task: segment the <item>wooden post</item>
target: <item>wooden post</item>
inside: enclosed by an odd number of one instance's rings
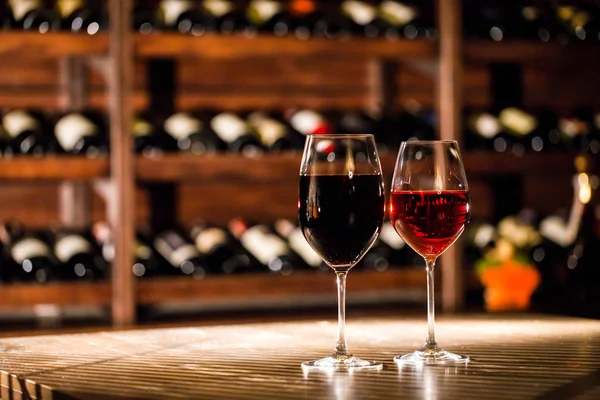
[[[115,255],[112,270],[112,309],[113,323],[118,326],[128,325],[135,322],[135,281],[131,269],[133,258],[134,225],[135,221],[133,208],[134,202],[134,164],[130,126],[132,118],[132,102],[131,96],[133,77],[133,55],[131,26],[132,0],[109,0],[110,26],[109,38],[110,42],[109,57],[109,99],[111,151],[110,159],[112,189],[112,196],[109,200],[108,217],[112,229],[115,246]]]
[[[91,190],[88,182],[65,181],[60,184],[59,189],[59,220],[63,226],[78,228],[83,228],[88,226],[90,222],[91,202]],[[79,110],[83,109],[86,105],[88,84],[85,72],[85,64],[81,58],[68,57],[61,60],[60,68],[61,100],[61,107],[64,111]]]
[[[461,95],[462,89],[462,41],[461,22],[462,9],[461,0],[437,0],[438,7],[440,38],[440,61],[438,88],[439,128],[441,140],[455,140],[460,139],[461,129],[462,99]],[[462,249],[457,243],[446,251],[441,258],[442,272],[442,304],[444,312],[455,312],[461,309],[463,301],[462,260]]]
[[[373,115],[379,116],[388,112],[394,110],[397,88],[395,83],[396,65],[390,61],[379,59],[372,59],[368,61],[368,82],[369,92],[367,108]]]

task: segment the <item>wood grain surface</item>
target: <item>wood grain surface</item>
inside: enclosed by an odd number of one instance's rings
[[[393,364],[393,356],[413,350],[422,344],[426,319],[367,319],[348,321],[348,344],[355,355],[384,362],[384,369],[378,372],[330,373],[323,372],[303,373],[299,365],[302,361],[327,355],[335,343],[336,326],[334,321],[314,321],[121,331],[7,339],[0,341],[4,349],[0,363],[2,399],[15,399],[336,399],[391,398],[418,399],[597,399],[600,392],[600,321],[538,316],[501,316],[478,315],[441,320],[438,324],[438,339],[447,349],[467,354],[473,359],[465,366],[418,368]]]

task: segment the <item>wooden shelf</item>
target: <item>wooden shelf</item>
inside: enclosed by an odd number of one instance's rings
[[[201,57],[217,59],[236,59],[258,57],[290,57],[315,56],[343,58],[357,57],[364,58],[400,59],[413,58],[436,59],[437,55],[437,46],[435,42],[420,40],[411,41],[407,40],[389,41],[359,38],[340,40],[313,38],[303,40],[287,37],[282,38],[268,35],[262,35],[251,38],[232,36],[209,35],[201,37],[197,37],[166,33],[147,35],[136,35],[134,44],[136,55],[146,57]]]
[[[102,33],[92,36],[84,34],[77,34],[61,32],[55,32],[43,34],[31,32],[15,31],[0,31],[0,55],[6,56],[13,54],[23,55],[23,53],[32,54],[36,56],[69,56],[106,54],[108,50],[108,36]]]
[[[569,172],[574,170],[574,159],[576,155],[573,153],[532,153],[519,157],[508,154],[503,154],[482,152],[480,153],[469,153],[464,156],[465,169],[467,174],[483,174],[487,175],[502,174],[548,173],[555,172]]]
[[[293,296],[324,294],[330,294],[335,293],[335,276],[332,271],[317,272],[307,271],[298,271],[289,276],[262,274],[208,277],[202,280],[186,277],[145,279],[139,280],[137,286],[137,298],[139,304],[153,304],[172,301],[215,300],[237,300],[245,298],[274,300],[279,298],[284,299]],[[379,292],[412,289],[423,291],[426,289],[426,277],[422,268],[411,268],[407,269],[394,269],[383,272],[364,271],[358,270],[351,272],[349,276],[348,287],[353,293],[362,292]]]
[[[0,159],[0,180],[87,180],[109,176],[109,163],[107,157],[101,157],[96,159],[92,159],[76,156],[49,156],[40,158],[36,158],[31,156],[19,156],[12,158],[6,158]]]
[[[496,61],[533,62],[544,63],[561,58],[566,59],[576,59],[587,58],[598,60],[597,45],[586,43],[572,43],[567,45],[563,45],[558,43],[546,43],[539,41],[517,40],[497,42],[482,40],[467,40],[464,44],[464,54],[466,61]]]
[[[43,304],[50,304],[59,306],[74,305],[110,305],[111,301],[111,289],[109,283],[62,283],[36,284],[13,284],[0,286],[0,295],[3,299],[0,303],[0,307],[7,308],[28,307]]]
[[[288,154],[269,154],[254,158],[225,154],[205,156],[197,156],[182,154],[171,154],[156,158],[138,157],[136,163],[137,167],[137,179],[141,181],[209,181],[219,180],[228,181],[253,181],[265,183],[282,181],[296,178],[299,172],[301,156],[298,152]],[[465,167],[467,174],[483,174],[487,175],[531,173],[542,172],[560,172],[571,171],[573,167],[574,154],[568,153],[544,153],[527,154],[522,157],[492,153],[466,153],[464,157]],[[393,173],[396,160],[396,154],[381,155],[381,161],[384,175],[390,177]]]

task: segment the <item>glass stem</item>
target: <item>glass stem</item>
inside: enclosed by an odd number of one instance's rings
[[[342,272],[336,272],[337,277],[338,297],[338,339],[335,350],[335,356],[347,356],[348,352],[346,343],[345,328],[345,306],[346,284],[347,270]]]
[[[428,332],[426,340],[425,349],[437,349],[437,344],[435,336],[435,310],[434,287],[434,275],[435,259],[426,259],[427,287],[427,310],[428,328]]]

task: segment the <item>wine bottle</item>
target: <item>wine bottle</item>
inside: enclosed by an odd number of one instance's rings
[[[288,15],[290,16],[292,25],[292,31],[295,37],[303,40],[308,39],[314,31],[314,27],[316,20],[318,17],[318,6],[316,0],[289,0],[288,7]]]
[[[596,42],[600,41],[600,12],[597,10],[588,9],[579,7],[574,13],[570,21],[570,31],[572,35],[581,41],[590,42]]]
[[[565,146],[558,128],[558,119],[556,113],[551,110],[545,108],[540,110],[535,114],[538,122],[536,129],[529,136],[530,139],[527,147],[536,152],[558,151],[563,150]]]
[[[246,9],[246,17],[249,23],[256,32],[270,33],[279,36],[285,36],[289,34],[291,29],[291,20],[285,11],[282,2],[278,0],[251,0]]]
[[[381,36],[384,32],[387,24],[379,17],[377,8],[372,4],[366,1],[358,0],[344,0],[341,5],[341,12],[353,21],[353,32],[355,35],[370,38],[375,38]]]
[[[174,139],[157,129],[157,124],[152,122],[149,118],[142,114],[136,114],[133,119],[131,130],[133,138],[133,146],[136,154],[140,154],[150,158],[156,157],[162,155],[166,151],[170,151],[176,149],[177,147]]]
[[[566,288],[572,293],[578,291],[585,290],[586,275],[595,272],[596,266],[592,264],[593,255],[589,246],[594,245],[591,202],[594,192],[588,172],[589,168],[589,159],[583,156],[578,156],[575,161],[575,165],[577,172],[572,179],[574,191],[570,212],[567,221],[558,215],[553,215],[544,219],[540,225],[540,232],[544,238],[544,249],[546,253],[546,260],[542,270],[545,292],[553,297],[560,296],[564,297]]]
[[[28,282],[45,283],[56,279],[57,278],[54,272],[56,267],[49,244],[41,235],[33,232],[26,232],[19,223],[12,222],[8,222],[2,225],[2,240],[7,256],[4,272],[2,271],[3,279],[8,282]]]
[[[162,276],[167,270],[163,264],[167,262],[160,257],[152,247],[147,239],[138,232],[134,244],[132,272],[137,278],[146,277]],[[108,265],[112,265],[114,261],[115,251],[114,243],[112,239],[110,227],[106,222],[96,222],[93,227],[93,235],[97,243],[101,249],[101,253],[105,261]]]
[[[420,265],[420,260],[418,255],[409,248],[404,240],[398,235],[390,221],[387,221],[383,223],[381,232],[379,236],[380,241],[393,251],[389,255],[389,264],[396,266],[409,266]]]
[[[106,23],[99,7],[95,7],[91,0],[57,0],[56,4],[61,20],[61,29],[76,32],[82,32],[93,35],[106,28]]]
[[[171,266],[186,275],[191,275],[195,278],[202,279],[210,272],[207,264],[194,244],[178,229],[169,229],[159,233],[154,239],[154,247],[162,257],[168,261]]]
[[[257,133],[264,147],[271,152],[280,152],[292,150],[298,150],[302,148],[303,144],[298,135],[293,129],[284,123],[278,120],[266,113],[257,111],[250,114],[247,118],[248,123],[253,130]]]
[[[298,256],[295,256],[287,244],[278,236],[271,232],[266,225],[256,225],[249,227],[247,223],[240,219],[235,219],[229,222],[230,232],[239,240],[243,247],[259,261],[264,266],[268,268],[271,272],[283,275],[289,275],[293,272],[294,268],[302,264]]]
[[[54,254],[60,263],[57,274],[65,280],[95,280],[104,278],[106,273],[106,265],[99,251],[85,233],[69,229],[61,229],[55,232],[54,241]]]
[[[66,114],[56,122],[54,129],[55,137],[61,149],[66,153],[86,155],[91,158],[108,153],[108,145],[105,131],[101,124],[99,117],[91,114],[77,113]]]
[[[293,251],[300,256],[307,265],[312,268],[323,271],[330,270],[327,265],[308,243],[305,238],[300,227],[289,220],[285,219],[279,219],[275,221],[274,226],[275,231],[282,237],[287,240],[288,244]]]
[[[195,2],[191,0],[162,0],[159,4],[159,15],[158,19],[162,29],[167,30],[176,31],[185,34],[191,34],[195,36],[200,36],[208,32],[216,29],[217,22],[214,17],[197,6]]]
[[[195,224],[191,231],[191,236],[198,250],[206,259],[212,270],[216,270],[221,271],[226,274],[237,274],[242,273],[255,272],[259,270],[259,262],[240,246],[236,245],[226,230],[215,226],[210,226],[204,222]]]
[[[240,4],[237,4],[230,0],[203,0],[203,6],[207,13],[212,16],[215,20],[216,29],[222,34],[240,34],[252,36],[256,33],[256,29],[248,20],[244,11],[241,9]]]
[[[412,32],[413,27],[406,30],[404,29],[410,27],[409,23],[415,19],[418,14],[418,10],[415,6],[404,1],[388,0],[384,0],[380,3],[378,12],[381,19],[387,23],[384,32],[385,39],[397,39],[404,37],[408,34],[408,38],[415,38],[417,34]]]
[[[52,10],[45,7],[41,0],[8,0],[8,3],[11,9],[13,17],[13,21],[12,26],[16,29],[21,29],[31,31],[36,31],[40,33],[46,33],[51,31],[60,29],[61,21],[59,15]]]
[[[298,132],[304,135],[321,134],[329,134],[333,133],[333,128],[331,123],[321,114],[314,110],[307,109],[290,110],[286,116],[290,126]]]
[[[5,130],[8,135],[8,145],[6,150],[7,154],[28,154],[38,156],[45,154],[48,150],[48,146],[45,139],[43,123],[40,116],[24,110],[12,110],[5,114],[2,119],[2,123]]]
[[[182,112],[178,112],[168,117],[164,123],[164,131],[175,140],[180,151],[187,152],[198,155],[214,153],[224,148],[224,144],[216,137],[214,133],[206,129],[204,124],[201,119],[191,114]]]
[[[240,153],[247,156],[255,156],[261,154],[264,148],[255,132],[251,128],[241,117],[233,113],[227,112],[223,112],[213,117],[210,122],[210,126],[212,130],[222,141],[226,143],[227,150],[234,153]]]
[[[530,141],[530,135],[538,128],[538,122],[534,115],[515,107],[509,107],[502,110],[499,114],[499,120],[506,135],[498,136],[506,141],[506,146],[500,145],[494,146],[496,151],[503,152],[507,151],[516,156],[523,156],[525,152],[527,143]]]
[[[502,129],[500,122],[496,116],[489,112],[484,111],[482,112],[474,112],[466,116],[466,144],[468,149],[475,150],[493,150],[496,144],[495,143],[496,138]]]
[[[313,26],[313,35],[317,37],[323,37],[331,39],[349,39],[354,29],[354,23],[342,10],[339,5],[332,3],[321,3],[318,11],[315,15]]]
[[[466,260],[469,265],[474,265],[476,262],[484,257],[488,251],[494,247],[496,236],[496,229],[493,225],[486,221],[473,221],[465,231],[466,244],[465,248]]]
[[[135,0],[134,5],[132,23],[134,32],[137,32],[143,35],[148,35],[160,29],[160,24],[158,20],[155,12],[146,7],[143,0]]]
[[[575,112],[560,118],[558,123],[560,132],[561,132],[563,141],[565,142],[568,149],[579,152],[585,152],[589,151],[589,136],[591,132],[591,127],[586,119],[576,111]]]

